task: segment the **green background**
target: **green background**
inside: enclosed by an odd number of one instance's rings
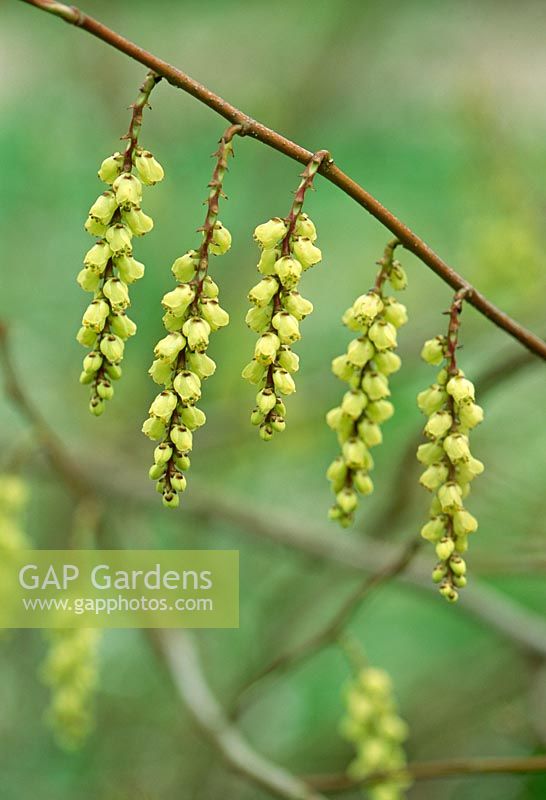
[[[289,399],[287,432],[266,446],[247,422],[254,391],[238,375],[251,354],[255,337],[245,326],[246,293],[256,278],[252,229],[270,216],[286,214],[300,170],[296,163],[250,139],[237,140],[220,218],[233,233],[233,249],[211,266],[233,324],[213,337],[210,352],[219,365],[204,394],[208,424],[197,434],[187,492],[177,513],[163,510],[146,475],[153,447],[138,431],[155,390],[146,373],[155,341],[162,335],[160,297],[173,286],[169,268],[175,257],[196,244],[213,152],[225,122],[184,93],[161,82],[146,113],[141,140],[165,166],[166,180],[146,193],[145,208],[157,226],[135,249],[148,273],[131,291],[139,335],[127,345],[123,379],[100,421],[87,414],[87,390],[77,383],[83,351],[74,339],[86,298],[74,281],[90,241],[82,226],[89,206],[101,189],[95,173],[102,159],[116,149],[145,70],[97,40],[21,3],[2,4],[0,34],[0,164],[1,316],[10,326],[14,358],[26,389],[92,481],[100,480],[108,510],[102,546],[241,549],[241,629],[201,634],[199,641],[208,677],[219,699],[228,705],[247,676],[328,616],[354,584],[355,575],[252,536],[214,514],[207,520],[183,509],[197,496],[211,508],[226,495],[246,511],[289,518],[309,530],[323,530],[330,496],[323,474],[337,447],[322,419],[342,391],[328,366],[349,340],[339,315],[371,282],[388,232],[333,186],[320,177],[305,206],[317,225],[324,262],[305,276],[302,291],[316,306],[303,328],[296,396]],[[310,2],[88,1],[85,10],[196,77],[242,109],[311,149],[328,148],[339,165],[388,206],[495,303],[533,329],[543,333],[546,185],[544,5],[538,2]],[[161,800],[215,798],[247,800],[269,796],[230,774],[196,732],[146,641],[138,631],[108,631],[102,644],[96,730],[80,753],[59,751],[41,720],[48,696],[35,674],[45,648],[39,633],[22,632],[5,639],[0,650],[0,794],[19,800]],[[545,666],[485,625],[429,593],[398,583],[377,591],[351,625],[373,664],[390,670],[411,735],[408,749],[411,759],[528,754],[543,750],[546,737]],[[468,504],[481,523],[469,553],[470,581],[485,581],[540,615],[544,615],[544,384],[538,360],[503,380],[485,398],[486,421],[473,435],[473,451],[487,464]],[[451,291],[410,253],[402,254],[411,281],[405,297],[411,320],[400,336],[403,368],[392,381],[396,411],[376,460],[376,493],[362,503],[358,531],[329,530],[332,536],[398,542],[415,536],[426,513],[427,495],[416,484],[416,467],[403,473],[409,498],[395,526],[381,527],[381,518],[402,492],[396,468],[407,443],[423,425],[413,398],[435,375],[418,357],[422,341],[443,331]],[[278,681],[269,682],[240,724],[255,748],[298,772],[343,770],[351,750],[337,735],[341,687],[349,671],[342,654],[333,647]],[[40,547],[65,547],[73,524],[73,500],[38,454],[24,466],[31,485],[27,530]],[[544,798],[546,778],[498,776],[421,783],[410,791],[411,800],[503,800]],[[469,307],[463,315],[461,364],[473,380],[518,352],[520,346]],[[16,411],[2,400],[0,443],[5,460],[29,433]],[[120,484],[129,489],[134,502],[111,491]]]

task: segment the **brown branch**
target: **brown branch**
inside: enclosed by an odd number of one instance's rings
[[[178,69],[140,47],[76,8],[48,0],[22,0],[29,4],[60,17],[69,23],[81,28],[154,71],[172,85],[185,91],[234,124],[244,125],[245,133],[300,163],[307,164],[312,157],[313,153],[246,115],[240,110]],[[444,261],[418,236],[362,187],[330,161],[324,161],[318,172],[352,198],[394,234],[402,244],[455,290],[466,289],[466,300],[487,318],[538,356],[546,360],[546,343],[495,306],[483,295],[470,285]]]
[[[416,781],[476,775],[505,774],[526,774],[536,772],[546,772],[546,754],[526,757],[466,758],[410,763],[403,769],[403,774],[409,775]],[[359,786],[367,786],[379,783],[385,780],[395,778],[402,773],[390,772],[392,773],[376,773],[361,781],[354,781],[344,774],[335,774],[313,775],[303,778],[307,783],[319,790],[331,793],[339,793],[352,790]]]
[[[127,134],[123,138],[128,141],[124,156],[123,170],[126,172],[131,172],[133,167],[133,156],[138,144],[138,139],[141,127],[144,108],[148,105],[149,98],[152,91],[155,86],[162,78],[150,71],[146,76],[144,81],[139,91],[139,95],[136,101],[131,105],[132,113],[129,129]]]
[[[381,567],[363,580],[346,599],[340,607],[321,629],[290,649],[274,658],[241,686],[231,715],[237,716],[244,711],[252,700],[252,695],[247,696],[259,683],[272,674],[281,674],[309,658],[323,648],[335,642],[340,636],[368,594],[389,580],[401,574],[410,563],[421,544],[421,539],[414,539],[408,543],[394,560]]]

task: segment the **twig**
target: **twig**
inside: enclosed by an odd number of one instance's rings
[[[313,153],[246,115],[240,110],[180,70],[160,59],[76,8],[48,0],[22,0],[29,4],[60,17],[70,24],[83,29],[162,76],[172,85],[185,91],[234,124],[244,124],[245,133],[300,163],[307,164],[312,157]],[[546,359],[546,343],[495,306],[448,265],[419,237],[362,187],[329,160],[324,160],[319,171],[322,175],[352,198],[387,228],[400,240],[404,247],[412,252],[450,286],[455,290],[467,290],[466,300],[487,318],[541,358]]]
[[[408,543],[394,560],[366,577],[346,599],[340,607],[319,631],[273,659],[248,679],[240,689],[231,715],[235,717],[242,713],[247,707],[251,698],[247,696],[259,683],[272,674],[278,675],[303,662],[324,647],[335,642],[340,636],[363,601],[371,592],[387,581],[401,574],[416,554],[421,543],[419,538]]]
[[[174,685],[196,724],[216,750],[221,754],[228,766],[253,783],[278,797],[288,800],[326,800],[323,796],[300,779],[256,752],[243,737],[239,730],[230,722],[206,683],[193,635],[186,631],[175,631],[149,630],[148,632],[154,639],[156,650],[161,656],[168,669]]]
[[[508,774],[524,774],[536,772],[546,772],[546,755],[524,757],[468,758],[409,763],[403,770],[404,774],[409,775],[416,781],[475,775]],[[389,773],[376,773],[361,781],[354,781],[344,774],[305,776],[305,781],[317,789],[331,793],[338,793],[353,790],[358,786],[369,786],[397,776],[401,773],[393,772]]]

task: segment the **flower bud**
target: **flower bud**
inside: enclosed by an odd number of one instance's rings
[[[280,256],[281,255],[279,250],[274,248],[269,248],[262,250],[259,262],[258,263],[257,268],[260,273],[264,275],[273,275],[275,271],[275,263]]]
[[[103,361],[103,357],[100,352],[96,351],[91,351],[84,357],[83,362],[83,369],[85,372],[94,374],[99,370],[102,365]]]
[[[118,278],[110,278],[105,281],[103,288],[103,292],[110,302],[112,309],[119,310],[125,309],[130,303],[127,285]]]
[[[196,374],[188,370],[183,370],[176,375],[173,382],[173,386],[184,404],[192,405],[200,399],[201,395],[201,382]]]
[[[112,191],[107,191],[100,195],[90,208],[88,213],[90,217],[98,221],[104,225],[108,224],[117,208],[117,204],[115,195]]]
[[[154,223],[152,218],[146,214],[139,207],[135,207],[128,210],[122,211],[122,220],[129,228],[135,236],[142,236],[148,233],[153,229]]]
[[[378,293],[372,290],[367,293],[360,296],[353,303],[352,309],[355,319],[364,324],[368,325],[380,314],[383,309],[383,302]]]
[[[186,341],[183,335],[178,332],[171,332],[161,339],[156,345],[154,349],[154,354],[157,359],[163,359],[172,362],[184,348],[186,344]],[[169,364],[169,374],[171,368]]]
[[[432,579],[434,583],[440,583],[446,576],[448,571],[447,566],[444,562],[439,562],[435,567],[432,573]]]
[[[417,394],[417,405],[422,412],[428,416],[430,416],[441,409],[447,400],[447,394],[439,384],[433,384],[433,385]]]
[[[353,437],[348,439],[343,445],[342,449],[342,453],[348,468],[354,470],[363,469],[366,463],[368,453],[363,442],[358,439]]]
[[[278,354],[277,362],[284,369],[291,373],[299,371],[299,356],[286,346],[282,346]]]
[[[77,282],[82,289],[82,290],[90,292],[95,292],[99,287],[101,279],[100,273],[99,273],[88,268],[84,268],[78,273]]]
[[[462,483],[467,483],[473,480],[477,476],[483,473],[484,469],[483,463],[477,459],[470,457],[468,461],[464,462],[458,462],[456,468],[457,476],[457,480]]]
[[[298,320],[301,320],[313,312],[313,304],[308,300],[304,298],[296,291],[290,291],[282,296],[282,304],[284,309],[291,314]]]
[[[460,588],[464,588],[467,584],[467,579],[464,575],[460,576],[456,574],[452,575],[452,582],[455,587]]]
[[[461,536],[465,536],[476,531],[478,527],[478,523],[475,517],[467,511],[463,509],[453,512],[453,526],[454,532],[457,537]]]
[[[397,354],[389,350],[375,353],[374,362],[377,370],[385,375],[389,375],[398,371],[401,365],[401,359]]]
[[[194,250],[190,250],[182,256],[176,259],[173,264],[171,270],[175,278],[179,281],[183,283],[191,281],[195,276],[199,260],[197,251]]]
[[[296,221],[294,229],[294,235],[308,238],[313,242],[316,240],[317,236],[315,225],[306,213],[300,213]]]
[[[326,473],[327,479],[338,485],[342,486],[346,478],[348,470],[344,460],[340,457],[337,457],[330,465]]]
[[[124,311],[116,311],[111,313],[110,318],[110,330],[115,334],[125,340],[136,334],[137,327],[135,323],[128,317]]]
[[[276,247],[279,242],[285,237],[288,230],[287,224],[279,217],[271,219],[267,222],[257,226],[254,232],[254,239],[259,243],[262,248],[267,249]]]
[[[219,221],[215,223],[212,238],[209,247],[209,251],[215,255],[223,255],[231,248],[232,238],[230,232]]]
[[[299,261],[289,256],[284,256],[275,261],[275,271],[285,289],[293,289],[297,286],[302,274],[302,267]]]
[[[342,323],[351,330],[356,332],[357,331],[367,335],[368,325],[360,321],[356,318],[352,307],[347,309],[342,316]]]
[[[356,492],[350,488],[346,487],[336,494],[336,500],[337,504],[345,514],[350,514],[354,511],[358,504],[358,498]]]
[[[457,404],[469,401],[474,401],[475,397],[475,389],[473,383],[467,379],[459,375],[458,375],[451,378],[447,383],[446,388],[447,392],[451,395]]]
[[[366,416],[373,422],[379,424],[389,419],[394,413],[394,406],[388,400],[378,400],[369,403],[366,409]]]
[[[168,422],[177,405],[178,399],[175,393],[170,390],[165,390],[156,396],[150,407],[149,414],[162,420]]]
[[[309,238],[303,237],[297,237],[292,239],[291,250],[293,254],[305,270],[319,263],[322,259],[322,254],[320,249],[313,244]]]
[[[451,513],[462,509],[462,497],[461,490],[457,483],[451,482],[447,482],[438,489],[438,499],[441,505],[442,511],[446,513]]]
[[[108,226],[104,224],[92,217],[87,217],[87,218],[84,224],[84,228],[90,235],[98,237],[103,237],[105,234]]]
[[[204,425],[206,421],[206,416],[203,411],[195,406],[188,406],[180,409],[180,418],[182,423],[191,431],[192,431]]]
[[[138,261],[131,256],[126,255],[115,256],[113,260],[114,265],[118,271],[119,276],[125,283],[130,284],[143,277],[145,269],[144,264]]]
[[[282,344],[290,344],[299,340],[301,336],[297,319],[289,313],[284,311],[275,314],[272,318],[272,325],[277,330],[279,338]]]
[[[142,185],[139,179],[130,173],[124,172],[114,181],[113,186],[117,205],[124,209],[129,209],[132,207],[140,207],[142,196]]]
[[[466,428],[471,429],[483,421],[484,415],[483,409],[478,405],[470,401],[466,401],[459,404],[457,408],[457,415],[461,424]]]
[[[270,326],[273,310],[272,304],[261,306],[254,306],[249,309],[246,315],[245,320],[250,329],[257,333],[264,333]]]
[[[159,357],[158,359],[154,360],[148,372],[154,382],[158,384],[165,384],[170,381],[173,371],[173,365],[171,361]]]
[[[446,411],[439,411],[432,414],[426,424],[424,430],[425,434],[431,438],[435,439],[443,437],[452,427],[453,421],[451,414]]]
[[[446,341],[444,336],[438,336],[433,339],[430,339],[425,342],[421,351],[421,358],[427,363],[434,365],[440,365],[445,356]]]
[[[251,424],[255,426],[261,425],[264,419],[264,415],[255,407],[251,413],[250,420]]]
[[[438,542],[445,537],[446,532],[445,523],[441,517],[436,516],[429,520],[421,529],[421,536],[428,541],[433,542]]]
[[[143,424],[142,431],[149,439],[156,441],[162,439],[165,434],[166,427],[164,422],[158,418],[154,417],[149,417]]]
[[[417,460],[421,463],[428,466],[441,460],[444,456],[444,452],[442,444],[438,442],[431,442],[429,443],[421,444],[417,450]]]
[[[283,395],[290,395],[296,391],[295,383],[291,375],[287,370],[281,368],[273,370],[273,380],[276,391]]]
[[[286,427],[286,422],[284,418],[274,413],[272,413],[269,418],[270,425],[275,432],[283,432]]]
[[[109,334],[102,337],[100,344],[100,350],[111,363],[115,364],[122,360],[124,351],[124,342],[120,337],[114,334]]]
[[[447,561],[450,557],[454,551],[455,546],[453,540],[445,535],[437,542],[436,547],[436,553],[438,558],[442,561]]]
[[[89,409],[90,413],[97,417],[103,415],[105,408],[105,402],[97,396],[93,396],[89,403]]]
[[[177,451],[174,455],[173,458],[174,463],[177,468],[182,471],[188,471],[191,465],[190,459],[188,455]]]
[[[393,260],[391,268],[389,272],[388,279],[393,289],[400,291],[405,289],[408,284],[407,276],[405,271],[399,261]]]
[[[444,463],[439,462],[430,465],[421,475],[419,481],[422,486],[431,491],[435,490],[443,483],[447,480],[448,474],[448,468]]]
[[[242,372],[242,377],[246,380],[253,384],[258,384],[262,379],[265,373],[265,367],[254,359],[246,365]]]
[[[97,337],[97,333],[90,328],[82,326],[79,330],[76,337],[77,341],[84,347],[94,347]]]
[[[152,185],[164,179],[164,171],[161,165],[153,156],[149,151],[143,150],[138,150],[133,157],[133,162],[139,177],[143,184],[148,185]]]
[[[368,333],[370,339],[378,350],[384,350],[396,347],[397,339],[396,328],[391,323],[381,320],[376,320],[371,326]]]
[[[188,283],[179,285],[173,290],[165,294],[162,299],[162,306],[176,316],[182,316],[193,301],[195,297],[195,291]]]
[[[407,323],[408,319],[406,306],[398,301],[394,298],[391,297],[384,300],[383,317],[386,321],[393,324],[397,329]]]
[[[266,276],[248,292],[248,300],[259,307],[267,306],[271,301],[279,289],[279,282],[272,276]]]
[[[168,443],[163,442],[155,448],[154,453],[154,460],[155,464],[160,465],[166,465],[171,458],[172,454],[172,447],[167,444]]]
[[[104,365],[104,369],[106,373],[111,380],[119,380],[122,375],[122,368],[118,365],[113,364],[106,362]]]
[[[271,411],[272,411],[276,403],[276,396],[271,388],[265,388],[256,394],[256,404],[260,412],[264,417]]]
[[[355,372],[354,366],[348,359],[347,355],[342,355],[333,359],[331,365],[332,371],[334,375],[344,381],[349,381],[354,376]]]
[[[177,492],[184,492],[187,486],[187,482],[185,476],[180,472],[176,472],[171,476],[170,481],[172,489]]]
[[[176,425],[171,428],[170,435],[171,440],[177,449],[182,452],[191,451],[193,443],[193,436],[190,430],[184,425]]]
[[[458,599],[458,593],[449,582],[443,581],[440,585],[439,590],[440,594],[447,600],[450,602],[456,602]]]
[[[349,344],[347,352],[347,358],[350,363],[357,367],[362,367],[370,360],[374,357],[375,350],[371,342],[366,338],[353,339]]]
[[[204,319],[210,324],[212,332],[220,328],[229,324],[229,315],[219,304],[215,298],[208,298],[200,301],[200,311]]]
[[[112,184],[121,173],[123,168],[123,156],[118,152],[117,152],[104,160],[101,165],[98,172],[98,176],[104,183]]]
[[[373,491],[373,483],[369,475],[363,470],[357,470],[353,476],[353,484],[355,489],[361,494],[365,496],[370,495]]]
[[[187,339],[188,345],[192,350],[199,352],[205,352],[209,342],[210,327],[208,323],[198,317],[192,317],[184,323],[182,330]]]
[[[367,447],[373,447],[382,444],[382,433],[379,425],[372,422],[365,417],[358,423],[358,434]]]
[[[456,554],[450,558],[449,562],[449,566],[454,574],[459,577],[465,575],[466,571],[466,563],[460,555]]]
[[[180,500],[178,496],[175,491],[168,491],[163,493],[162,502],[164,507],[171,508],[175,508],[179,507]]]
[[[449,458],[452,463],[469,460],[471,455],[468,443],[468,438],[461,434],[455,433],[449,435],[444,439],[443,444],[444,449]]]
[[[255,344],[255,359],[258,363],[267,365],[273,363],[281,344],[279,337],[275,334],[270,332],[262,335]]]
[[[102,299],[98,299],[91,302],[84,313],[82,320],[82,325],[87,328],[91,328],[93,331],[100,332],[104,326],[110,310],[108,303]]]
[[[126,225],[119,223],[110,226],[107,230],[105,237],[113,254],[119,255],[126,254],[131,254],[132,250],[131,240],[132,238],[132,233]]]
[[[90,269],[97,272],[102,273],[112,255],[112,251],[109,245],[106,242],[102,241],[97,243],[86,253],[83,264]]]
[[[260,425],[259,432],[260,438],[264,441],[269,441],[272,439],[274,431],[271,425],[263,423],[265,424]]]
[[[363,389],[371,400],[378,400],[391,395],[390,392],[387,378],[380,373],[372,371],[366,371],[362,380],[362,387]]]
[[[216,369],[216,364],[213,359],[204,353],[188,351],[186,358],[186,364],[189,370],[197,374],[200,379],[204,379],[213,375]]]
[[[367,397],[361,390],[351,390],[346,392],[342,400],[341,407],[342,412],[354,420],[359,418],[367,404]]]

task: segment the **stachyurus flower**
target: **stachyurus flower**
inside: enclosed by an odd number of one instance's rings
[[[341,319],[348,328],[359,335],[349,343],[346,353],[335,358],[332,363],[333,374],[348,385],[340,405],[330,410],[327,415],[327,423],[336,432],[342,453],[330,465],[326,473],[337,501],[329,512],[330,518],[347,528],[353,521],[359,495],[369,495],[373,490],[373,484],[369,474],[374,464],[370,449],[382,443],[381,424],[392,416],[394,408],[390,400],[389,375],[400,369],[400,358],[395,352],[397,341],[397,329],[407,322],[406,306],[384,292],[387,281],[393,288],[404,289],[407,281],[403,268],[394,258],[394,251],[399,242],[395,240],[387,245],[374,286],[369,292],[358,297]]]
[[[255,407],[251,415],[252,424],[259,426],[260,437],[265,441],[271,440],[275,432],[284,432],[286,409],[283,398],[297,391],[293,375],[299,368],[299,358],[292,350],[292,345],[301,338],[300,322],[313,311],[313,304],[299,294],[298,285],[304,272],[321,261],[322,253],[315,243],[317,238],[314,224],[302,210],[306,191],[311,187],[317,171],[328,153],[320,150],[313,157],[302,174],[302,180],[296,192],[290,213],[287,218],[276,217],[256,227],[254,237],[262,251],[257,267],[262,279],[249,291],[248,298],[253,305],[246,315],[246,323],[259,337],[255,346],[253,360],[246,365],[242,372],[242,377],[258,387]]]
[[[86,628],[71,629],[52,629],[46,632],[50,647],[41,668],[42,682],[51,689],[51,700],[45,717],[53,730],[59,745],[68,750],[74,750],[81,746],[93,727],[93,715],[92,702],[98,678],[97,661],[101,630]]]
[[[210,255],[223,255],[231,247],[231,235],[218,219],[219,200],[222,195],[223,180],[228,167],[228,157],[233,154],[232,138],[240,131],[240,125],[233,125],[226,130],[215,153],[216,163],[210,184],[206,217],[202,229],[202,241],[198,250],[191,250],[175,260],[171,269],[178,282],[175,288],[164,295],[162,302],[165,312],[163,318],[166,334],[157,344],[154,352],[155,358],[149,371],[153,381],[163,387],[150,406],[149,415],[142,428],[143,433],[151,439],[159,442],[154,452],[154,462],[149,472],[150,478],[156,481],[166,507],[178,507],[180,494],[186,487],[185,473],[190,467],[190,455],[193,445],[193,433],[206,422],[205,413],[197,407],[202,391],[202,383],[215,372],[216,364],[207,354],[210,334],[227,325],[230,317],[218,302],[219,288],[208,273]]]
[[[404,771],[407,761],[403,745],[408,736],[408,726],[398,713],[391,680],[388,674],[383,670],[367,666],[361,666],[355,670],[354,676],[348,683],[344,693],[345,715],[340,724],[340,734],[354,746],[356,753],[347,770],[349,777],[356,781],[361,781],[373,774],[380,773],[397,772],[396,776],[374,784],[367,788],[367,796],[372,800],[401,800],[411,783]]]
[[[136,325],[126,313],[130,305],[129,286],[144,275],[144,266],[133,257],[133,238],[147,234],[153,227],[153,220],[141,209],[143,185],[152,185],[164,178],[163,168],[150,153],[137,145],[143,110],[147,104],[150,93],[159,79],[154,73],[149,73],[141,87],[139,96],[134,104],[130,128],[126,138],[128,143],[124,153],[116,153],[103,161],[98,173],[100,179],[110,186],[92,205],[84,228],[99,239],[86,254],[83,268],[76,278],[82,290],[93,293],[93,298],[84,313],[77,340],[91,351],[84,358],[80,382],[91,386],[90,410],[96,417],[103,413],[106,401],[112,398],[114,391],[112,382],[121,377],[121,365],[126,340],[136,333]]]
[[[418,394],[417,401],[420,410],[429,418],[423,431],[430,441],[418,447],[417,458],[425,468],[419,482],[434,495],[430,509],[430,519],[421,530],[421,535],[435,545],[438,562],[432,573],[433,581],[439,584],[439,591],[450,603],[458,600],[458,590],[466,585],[466,565],[463,555],[468,547],[468,536],[478,528],[478,522],[464,506],[464,501],[470,490],[470,482],[484,470],[484,465],[471,454],[469,443],[470,431],[483,420],[483,410],[475,401],[474,385],[457,366],[456,354],[464,290],[456,294],[450,310],[447,336],[439,336],[424,343],[421,355],[426,362],[435,366],[443,365],[434,384]]]

